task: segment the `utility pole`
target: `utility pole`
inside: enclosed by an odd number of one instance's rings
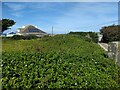
[[[52,37],[53,35],[53,25],[52,27]]]

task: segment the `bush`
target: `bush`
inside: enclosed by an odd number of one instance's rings
[[[39,38],[35,35],[28,35],[23,37],[25,38],[23,39],[31,40],[29,39],[34,39]]]
[[[2,52],[2,80],[2,84],[3,90],[7,90],[18,89],[22,90],[26,89],[31,90],[38,89],[40,88],[44,90],[48,90],[51,88],[62,89],[66,88],[71,88],[81,90],[117,90],[117,89],[120,85],[118,82],[118,74],[119,74],[118,70],[118,66],[115,65],[114,60],[110,60],[106,57],[106,53],[100,48],[98,44],[92,42],[88,42],[83,39],[79,38],[82,36],[66,35],[57,35],[53,37],[43,38],[29,41],[22,41],[24,40],[19,41],[13,40],[13,42],[8,42],[9,43],[3,42],[3,44],[4,48],[8,47],[7,51]],[[40,46],[41,51],[37,50],[36,52],[36,47],[39,48],[38,46]],[[12,51],[8,50],[10,47]],[[21,49],[21,48],[26,48],[22,50]],[[11,47],[9,44],[11,43]],[[14,47],[17,46],[17,48]],[[35,46],[35,51],[34,49]]]
[[[35,35],[29,35],[25,36],[19,35],[15,35],[11,38],[15,40],[25,39],[23,40],[29,40],[39,38]]]
[[[98,41],[98,37],[97,33],[91,32],[89,32],[89,34],[92,39],[92,41],[97,43]]]
[[[68,34],[77,35],[81,36],[81,38],[85,39],[85,40],[90,42],[91,41],[95,42],[96,44],[98,41],[98,37],[97,33],[93,32],[71,32]]]
[[[3,67],[2,78],[2,82],[3,88],[4,90],[19,89],[35,89],[42,88],[45,90],[47,89],[45,88],[61,88],[59,89],[66,88],[76,88],[84,90],[114,90],[112,89],[116,90],[119,86],[118,82],[117,84],[118,69],[113,62],[111,62],[107,59],[100,55],[98,56],[100,57],[96,57],[96,54],[88,55],[76,56],[72,54],[63,54],[56,52],[51,51],[51,52],[46,53],[30,52],[24,52],[12,53],[6,52],[8,53],[3,53],[3,64],[2,69]]]
[[[12,39],[17,40],[24,39],[24,36],[20,35],[13,35],[15,36],[11,37]]]
[[[116,41],[120,41],[120,28],[119,30],[120,26],[120,25],[111,25],[113,26],[104,27],[100,30],[101,34],[103,34],[102,42],[108,43],[109,42]]]

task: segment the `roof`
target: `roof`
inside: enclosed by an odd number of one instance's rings
[[[32,25],[28,25],[26,26],[24,27],[26,28],[21,28],[20,31],[20,33],[47,33],[39,29]]]
[[[17,34],[14,32],[9,32],[11,33],[7,33],[10,34]]]

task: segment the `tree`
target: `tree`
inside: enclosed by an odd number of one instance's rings
[[[9,29],[9,27],[13,26],[16,22],[13,20],[7,19],[3,19],[1,20],[0,21],[0,26],[3,26],[2,27],[2,31],[1,32],[5,31],[5,30]],[[2,24],[3,25],[1,25],[1,24]]]
[[[120,25],[111,25],[113,26],[109,26],[105,27],[107,26],[104,27],[100,30],[103,35],[102,41],[108,43],[109,42],[116,41],[120,41]]]

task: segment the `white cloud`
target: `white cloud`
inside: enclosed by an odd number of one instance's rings
[[[112,4],[114,3],[109,4],[111,3],[105,3],[99,4],[101,3],[96,4],[92,3],[88,3],[86,2],[85,4],[81,4],[77,3],[75,7],[71,7],[70,9],[65,12],[64,11],[63,9],[62,15],[58,16],[57,19],[53,19],[55,23],[56,24],[53,24],[55,29],[54,29],[56,33],[61,32],[68,32],[68,30],[78,29],[82,29],[82,27],[86,27],[87,26],[100,24],[106,22],[113,21],[111,20],[116,20],[117,18],[117,9],[118,7],[114,5]],[[7,2],[7,6],[13,10],[12,13],[13,16],[20,17],[25,14],[25,13],[20,11],[24,10],[22,9],[29,8],[29,10],[30,11],[26,12],[28,14],[34,11],[35,13],[36,11],[36,9],[47,9],[47,10],[51,8],[52,9],[57,9],[52,7],[55,7],[53,6],[54,4],[47,3],[43,4],[37,3],[30,4],[28,3],[24,4],[18,3],[19,4],[15,3],[14,4],[10,3],[8,4]],[[51,25],[47,25],[49,26],[45,25],[47,26],[44,28],[48,28],[49,31],[50,33],[51,27],[50,26],[53,26]],[[61,10],[57,10],[58,13],[58,11],[60,12]],[[43,20],[45,17],[46,16],[43,16]],[[41,20],[35,20],[38,21],[43,21]],[[49,24],[51,24],[50,22]],[[40,25],[42,25],[41,23]],[[47,27],[50,27],[50,28],[49,28]],[[93,27],[92,29],[94,29]],[[117,3],[116,4],[117,6]],[[13,5],[10,5],[11,4]],[[87,5],[88,4],[90,5]],[[32,9],[34,10],[31,10]]]
[[[8,7],[10,12],[12,12],[10,14],[16,17],[22,17],[23,15],[23,9],[27,8],[26,7],[26,6],[18,3],[6,2],[8,3],[3,3],[4,5]]]
[[[12,3],[14,2],[4,2],[3,4],[8,7],[10,12],[12,12],[10,14],[14,16],[19,17],[23,16],[23,14],[28,13],[26,14],[32,13],[37,11],[35,10],[41,10],[39,9],[44,10],[54,10],[54,8],[51,8],[55,5],[49,3],[45,3],[41,4],[36,2],[37,3],[33,2],[24,3],[26,2],[18,3],[19,2]],[[24,9],[27,9],[25,8],[29,8],[28,12],[24,12]],[[23,3],[23,4],[22,5],[22,3]]]
[[[5,3],[3,4],[9,7],[9,8],[15,11],[18,11],[23,9],[27,6],[22,5],[22,4],[10,3]]]
[[[12,15],[18,17],[22,17],[23,16],[22,13],[18,12],[14,12],[13,14],[12,12]]]
[[[84,30],[91,29],[98,29],[95,27],[99,27],[96,25],[100,24],[104,24],[102,23],[109,22],[115,20],[117,20],[118,16],[117,7],[114,6],[113,3],[109,4],[110,3],[101,3],[103,4],[98,3],[98,5],[96,4],[91,3],[91,4],[90,6],[90,2],[89,5],[84,4],[80,5],[79,4],[75,7],[71,8],[71,10],[65,13],[64,14],[64,15],[60,17],[56,20],[56,24],[53,26],[55,26],[57,31],[63,30],[63,32],[68,32],[68,29],[76,30],[80,30],[84,29],[82,30],[86,29]],[[85,26],[91,26],[93,27],[85,28],[83,27],[87,27]],[[98,26],[101,27],[101,26],[102,25]],[[117,3],[116,4],[117,6]],[[58,29],[60,30],[57,30]]]

